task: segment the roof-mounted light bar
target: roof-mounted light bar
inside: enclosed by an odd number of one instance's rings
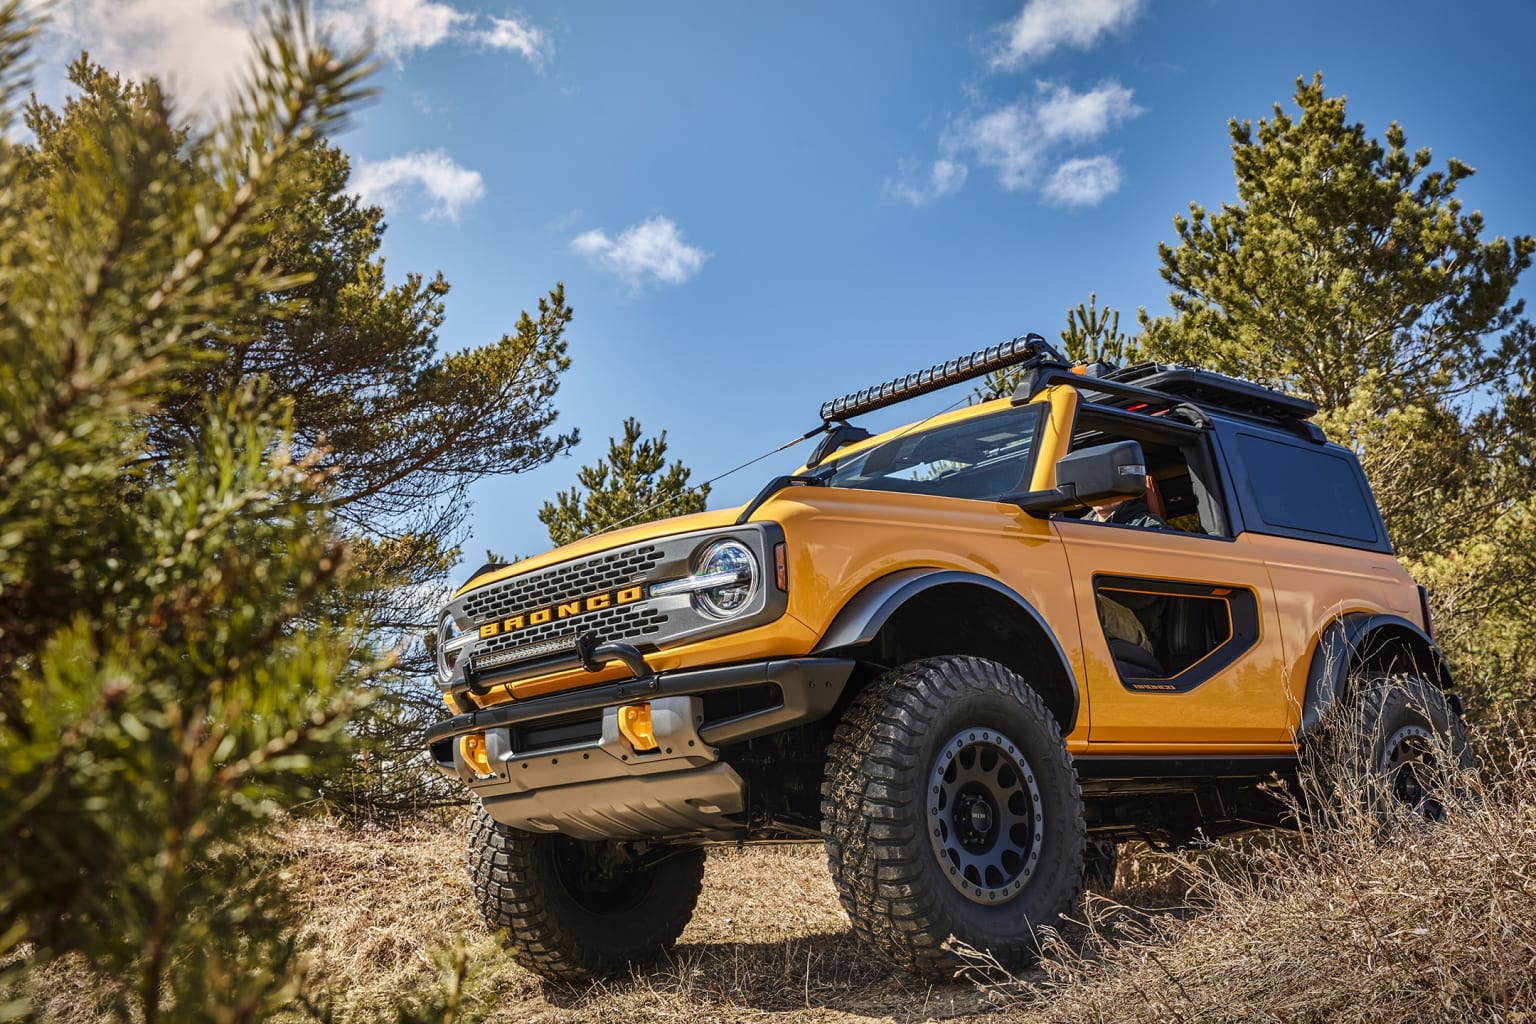
[[[1044,355],[1060,358],[1040,335],[1030,334],[941,364],[937,364],[922,371],[893,379],[874,387],[851,393],[822,405],[819,410],[824,423],[845,419],[872,411]]]

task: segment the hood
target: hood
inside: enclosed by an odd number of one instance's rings
[[[725,528],[734,525],[741,511],[739,507],[717,510],[653,521],[599,533],[530,558],[505,566],[483,569],[455,592],[454,598],[481,586],[571,560],[662,537],[710,529]]]

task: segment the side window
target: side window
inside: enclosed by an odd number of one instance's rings
[[[1179,434],[1165,435],[1153,430],[1129,431],[1100,428],[1088,431],[1073,440],[1072,450],[1079,450],[1130,439],[1140,442],[1147,465],[1149,484],[1144,496],[1129,503],[1119,516],[1105,521],[1122,525],[1134,525],[1208,536],[1231,536],[1206,438]]]
[[[1375,507],[1357,464],[1343,452],[1317,445],[1299,445],[1248,433],[1236,433],[1236,447],[1246,468],[1246,483],[1258,518],[1271,527],[1286,531],[1297,531],[1344,543],[1379,544],[1383,540]],[[1254,517],[1245,510],[1245,519]]]
[[[1127,690],[1184,693],[1226,668],[1259,640],[1258,602],[1253,592],[1245,587],[1198,584],[1127,577],[1095,576],[1094,587],[1101,624],[1120,679]]]

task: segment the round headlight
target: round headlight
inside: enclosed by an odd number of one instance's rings
[[[707,613],[724,618],[738,613],[748,606],[758,587],[759,569],[755,557],[747,546],[735,540],[720,540],[709,545],[699,558],[695,568],[695,577],[718,577],[721,581],[719,585],[697,591],[695,597],[699,607]]]
[[[463,657],[473,642],[474,635],[465,630],[461,630],[452,614],[445,612],[441,618],[436,633],[436,660],[439,677],[445,682],[450,680],[460,658]]]

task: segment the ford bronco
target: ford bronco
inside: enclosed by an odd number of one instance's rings
[[[710,845],[790,840],[823,841],[834,883],[857,934],[907,969],[934,974],[955,966],[949,936],[1013,965],[1037,953],[1038,928],[1056,923],[1123,838],[1172,844],[1295,820],[1267,783],[1289,778],[1336,708],[1349,708],[1361,732],[1334,768],[1381,781],[1394,800],[1422,808],[1434,801],[1434,767],[1469,757],[1448,670],[1434,644],[1426,598],[1397,561],[1359,462],[1312,423],[1309,401],[1215,373],[1159,364],[1070,366],[1035,334],[825,404],[819,446],[800,472],[773,480],[746,506],[615,529],[513,565],[485,565],[451,599],[434,638],[440,684],[452,715],[427,733],[433,761],[474,795],[468,862],[477,903],[520,961],[550,979],[595,979],[656,955],[675,941],[693,914]],[[848,421],[871,410],[1013,365],[1023,374],[1016,392],[873,436]],[[1135,526],[1112,511],[1135,501]]]

